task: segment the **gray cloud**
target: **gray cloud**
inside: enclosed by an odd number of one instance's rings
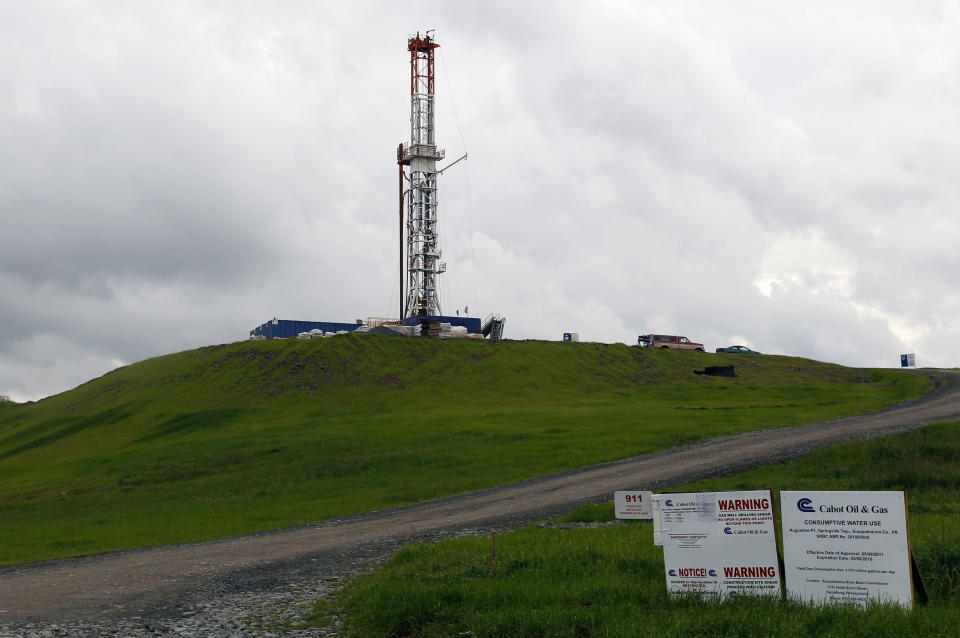
[[[639,332],[677,331],[716,347],[737,339],[761,349],[859,365],[896,365],[898,352],[915,349],[922,364],[954,365],[960,353],[958,275],[960,131],[954,112],[960,96],[960,5],[956,2],[811,4],[790,8],[745,0],[724,6],[694,0],[676,3],[605,3],[587,10],[573,2],[431,4],[293,2],[278,9],[255,3],[20,4],[10,7],[1,30],[0,107],[0,323],[0,390],[23,400],[61,391],[123,363],[190,347],[243,338],[248,329],[274,316],[341,321],[396,313],[396,144],[408,138],[407,34],[435,26],[440,47],[437,108],[439,141],[452,159],[469,150],[470,160],[441,178],[442,239],[450,270],[443,284],[444,306],[507,314],[509,336],[553,338],[570,329],[591,340],[634,342]]]

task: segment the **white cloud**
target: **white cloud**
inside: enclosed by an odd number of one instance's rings
[[[4,383],[4,392],[12,401],[22,402],[36,400],[74,386],[83,381],[99,376],[124,364],[122,360],[102,354],[98,349],[79,345],[75,339],[58,335],[38,333],[21,342],[16,343],[13,352],[8,351],[0,361],[0,378]]]
[[[552,338],[573,330],[587,340],[635,342],[637,333],[675,331],[714,347],[740,341],[765,352],[796,354],[854,365],[895,365],[898,352],[911,347],[927,365],[955,365],[960,353],[959,242],[960,174],[960,23],[958,2],[812,2],[796,7],[751,1],[603,2],[588,9],[576,2],[495,2],[433,4],[291,2],[280,11],[253,3],[171,2],[133,5],[32,3],[10,7],[0,31],[0,88],[0,322],[0,392],[31,398],[77,385],[118,362],[241,337],[271,316],[342,321],[397,312],[395,145],[408,137],[407,34],[434,26],[441,46],[437,98],[439,141],[452,160],[467,149],[471,159],[441,177],[442,240],[449,269],[443,288],[444,307],[507,314],[507,337]]]

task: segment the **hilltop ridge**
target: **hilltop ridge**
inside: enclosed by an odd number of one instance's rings
[[[64,393],[35,402],[70,409],[97,398],[106,402],[120,390],[141,392],[150,387],[164,387],[175,393],[189,392],[198,387],[236,400],[296,393],[310,394],[348,387],[369,386],[404,389],[431,384],[444,375],[443,387],[453,389],[473,385],[476,391],[501,391],[515,387],[518,381],[592,391],[613,386],[649,385],[684,379],[693,382],[692,370],[719,361],[738,366],[738,379],[728,381],[735,384],[780,384],[825,381],[847,382],[870,379],[866,371],[802,358],[774,356],[754,357],[651,350],[619,344],[510,341],[497,344],[476,341],[407,339],[376,335],[344,335],[333,339],[248,341],[209,346],[153,358],[116,369]]]

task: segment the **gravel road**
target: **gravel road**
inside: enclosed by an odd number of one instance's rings
[[[388,557],[403,544],[514,526],[561,514],[582,503],[609,500],[617,489],[657,489],[793,458],[826,443],[909,430],[926,424],[960,419],[960,374],[952,371],[924,371],[938,381],[935,389],[920,398],[873,414],[796,427],[741,434],[658,453],[555,474],[509,485],[423,503],[224,540],[136,550],[0,568],[0,636],[103,636],[107,635],[268,636],[285,620],[296,620],[307,602],[324,596],[342,580]],[[290,634],[314,636],[336,635],[336,626]]]

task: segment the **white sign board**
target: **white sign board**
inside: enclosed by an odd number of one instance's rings
[[[648,491],[616,491],[614,494],[615,514],[617,519],[652,519],[652,492]]]
[[[771,494],[768,489],[759,491],[672,494],[658,494],[667,588],[671,593],[713,593],[722,597],[741,595],[780,595],[781,590]]]
[[[893,603],[912,608],[912,589],[905,495],[900,491],[781,491],[781,498],[786,588],[791,596],[802,601],[852,603],[863,606],[870,600]]]

